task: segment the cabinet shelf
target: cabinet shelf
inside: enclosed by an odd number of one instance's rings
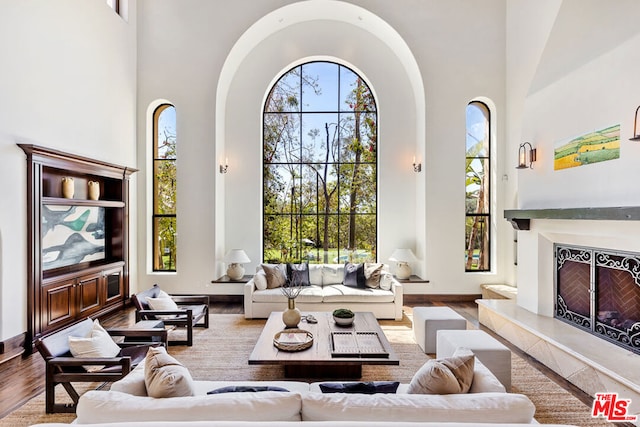
[[[93,206],[115,208],[121,208],[125,207],[125,202],[121,201],[97,200],[92,200],[70,199],[54,197],[42,197],[42,204],[47,205],[74,206]]]

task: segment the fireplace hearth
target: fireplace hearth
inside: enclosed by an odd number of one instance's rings
[[[595,248],[589,248],[556,244],[555,249],[556,272],[555,277],[555,317],[636,353],[640,355],[640,253],[627,253]]]

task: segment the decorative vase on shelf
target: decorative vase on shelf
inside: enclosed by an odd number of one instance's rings
[[[74,195],[74,179],[70,177],[63,177],[62,180],[62,193],[63,197],[68,199],[72,199]]]
[[[301,315],[299,310],[295,306],[295,298],[288,298],[288,309],[283,312],[282,317],[283,322],[287,328],[296,328],[301,320]]]
[[[98,181],[88,181],[88,198],[91,200],[98,200],[100,196],[100,185]]]

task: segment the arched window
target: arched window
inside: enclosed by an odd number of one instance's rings
[[[176,234],[177,230],[176,215],[177,179],[176,159],[177,161],[176,116],[175,107],[170,104],[162,104],[155,109],[153,115],[153,271],[176,271],[177,259]]]
[[[273,86],[266,100],[263,117],[263,258],[265,262],[297,262],[306,261],[319,263],[376,261],[377,244],[377,110],[373,94],[363,79],[349,68],[335,63],[318,61],[306,63],[289,70]]]
[[[466,217],[465,238],[465,272],[490,271],[490,227],[491,221],[490,174],[490,142],[491,138],[490,131],[490,111],[486,104],[478,101],[473,101],[468,104],[466,111],[466,188],[465,211]]]

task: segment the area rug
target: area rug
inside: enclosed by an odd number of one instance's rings
[[[194,347],[170,346],[169,352],[188,367],[195,380],[283,380],[284,372],[283,367],[263,365],[248,365],[247,360],[264,324],[265,320],[247,320],[240,314],[211,314],[209,329],[195,329],[194,334]],[[590,408],[518,356],[512,353],[512,392],[526,394],[536,405],[536,419],[543,424],[555,423],[582,426],[612,426],[604,420],[590,418]],[[380,321],[382,328],[401,361],[399,366],[364,366],[362,380],[393,380],[408,383],[419,368],[429,357],[422,352],[413,338],[410,317],[405,315],[403,321]],[[44,392],[1,420],[0,426],[18,427],[47,422],[70,422],[75,418],[73,414],[44,414]],[[61,399],[64,393],[60,390]],[[316,380],[310,377],[308,381]]]

